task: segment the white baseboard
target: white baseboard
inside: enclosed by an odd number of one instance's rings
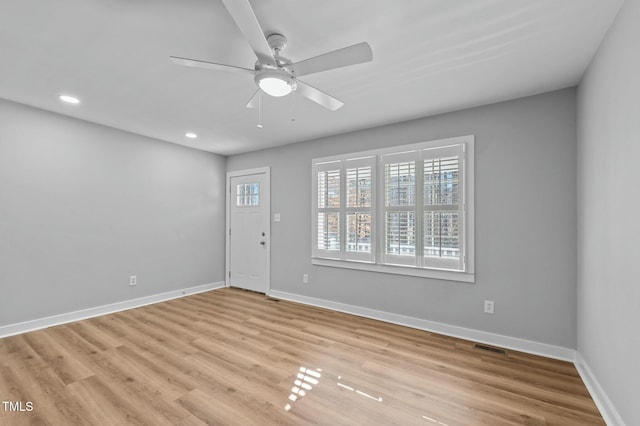
[[[156,303],[221,288],[225,286],[225,282],[217,282],[206,284],[163,293],[143,297],[139,298],[81,310],[47,317],[4,326],[0,326],[0,338],[8,337],[14,335],[89,318],[121,311]]]
[[[573,349],[507,336],[431,321],[377,310],[295,294],[270,289],[268,296],[276,298],[329,309],[359,316],[383,321],[441,334],[491,345],[570,362],[574,363],[576,351]]]
[[[591,396],[608,426],[625,426],[624,422],[598,381],[588,365],[579,351],[578,350],[576,357],[575,365]]]

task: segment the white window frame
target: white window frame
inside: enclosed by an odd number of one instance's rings
[[[371,211],[372,221],[372,234],[375,234],[375,216],[376,196],[375,192],[376,180],[376,164],[374,156],[359,156],[355,158],[342,158],[338,159],[330,158],[314,161],[313,165],[312,188],[312,202],[313,208],[312,257],[317,258],[374,263],[376,245],[372,239],[370,253],[358,252],[350,252],[346,250],[347,238],[347,217],[348,213],[362,212],[366,210]],[[370,209],[359,207],[347,207],[347,184],[346,173],[347,169],[363,167],[371,167],[372,182],[371,205]],[[318,197],[318,184],[317,180],[318,172],[330,171],[340,169],[340,206],[336,208],[321,208],[317,207]],[[340,251],[318,249],[318,213],[323,212],[335,212],[339,214],[339,229]]]
[[[317,265],[412,276],[467,282],[475,282],[474,227],[474,150],[475,138],[473,134],[458,137],[436,140],[382,149],[314,159],[312,161],[312,264]],[[424,160],[431,158],[442,158],[447,151],[461,153],[460,183],[462,184],[462,199],[458,210],[462,232],[460,240],[460,262],[428,259],[424,257],[423,229],[424,201]],[[408,210],[416,212],[416,256],[404,256],[388,255],[384,253],[385,241],[385,212],[396,208],[385,208],[384,164],[397,161],[415,161],[416,184],[415,205]],[[346,169],[363,163],[372,162],[372,224],[371,253],[345,253],[347,211],[354,210],[346,208]],[[318,238],[317,225],[318,212],[317,203],[318,199],[317,172],[331,165],[335,168],[336,164],[340,165],[341,202],[340,207],[340,251],[325,251],[317,249]]]
[[[422,149],[420,157],[420,169],[419,171],[420,175],[417,186],[421,188],[419,204],[423,213],[427,210],[436,211],[457,212],[461,221],[461,225],[463,230],[459,248],[461,255],[458,260],[450,259],[436,259],[428,257],[424,255],[424,240],[420,246],[422,266],[450,270],[465,270],[465,248],[466,244],[465,237],[465,222],[464,218],[465,214],[465,197],[464,190],[466,185],[464,184],[465,174],[465,144],[456,144],[448,147]],[[432,159],[437,159],[445,157],[454,157],[459,156],[463,161],[459,165],[459,180],[463,182],[462,188],[461,201],[455,210],[441,205],[438,208],[434,207],[428,210],[422,198],[424,194],[424,161]],[[423,226],[424,222],[424,215],[419,223]],[[420,229],[421,234],[424,235],[424,231]]]
[[[419,160],[417,157],[419,150],[414,149],[409,151],[403,150],[400,152],[382,153],[378,157],[380,176],[376,190],[381,201],[378,207],[379,217],[378,223],[380,224],[377,230],[376,240],[380,241],[380,249],[378,258],[383,265],[408,266],[414,267],[419,266],[417,255],[409,256],[386,254],[384,249],[386,246],[386,234],[385,229],[387,212],[417,212],[418,202],[418,186],[416,182],[413,206],[397,206],[387,207],[385,204],[386,197],[385,190],[385,176],[384,169],[387,164],[410,162],[414,162],[414,170],[417,178]],[[417,237],[420,228],[418,225],[418,217],[416,213],[414,218],[416,222],[415,233]],[[414,250],[418,251],[417,242],[417,238],[415,241],[416,246]]]
[[[374,237],[375,233],[375,220],[376,214],[375,210],[376,202],[376,195],[375,191],[376,183],[376,164],[374,155],[365,157],[345,159],[341,177],[342,187],[345,195],[344,212],[341,216],[341,225],[345,225],[340,229],[343,229],[344,242],[346,248],[347,240],[347,232],[348,228],[347,219],[349,213],[370,212],[372,220],[371,227],[372,236],[370,244],[370,252],[350,252],[345,249],[344,258],[346,260],[366,262],[374,262],[376,246]],[[348,196],[347,185],[347,169],[362,168],[365,167],[371,167],[371,205],[369,208],[363,207],[349,207],[346,198]]]
[[[312,233],[313,249],[313,257],[329,259],[343,259],[344,246],[343,229],[342,223],[344,214],[343,215],[344,206],[342,201],[342,197],[344,184],[342,165],[341,160],[330,160],[321,162],[315,163],[313,169],[313,180],[312,199],[314,216],[313,220],[314,226],[314,232]],[[341,202],[339,207],[327,207],[321,208],[317,206],[319,198],[317,176],[319,172],[324,172],[336,170],[340,170],[340,186]],[[339,222],[339,228],[340,250],[327,250],[318,248],[318,216],[320,212],[331,213],[338,213],[340,217]]]

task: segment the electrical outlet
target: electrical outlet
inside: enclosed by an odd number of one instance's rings
[[[303,284],[309,284],[309,278],[308,274],[303,274]]]
[[[489,300],[485,300],[484,303],[484,312],[490,314],[494,314],[494,301]]]
[[[129,281],[130,286],[136,286],[137,282],[137,278],[134,274],[133,276],[130,276],[130,283]]]

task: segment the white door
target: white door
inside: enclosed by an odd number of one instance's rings
[[[260,171],[234,172],[229,174],[228,178],[229,186],[228,257],[228,285],[258,292],[267,293],[269,286],[270,214],[269,169],[259,169]]]

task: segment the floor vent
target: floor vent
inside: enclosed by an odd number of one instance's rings
[[[481,344],[475,344],[473,348],[478,349],[492,352],[504,355],[506,355],[506,354],[505,350],[498,348],[485,345]]]

